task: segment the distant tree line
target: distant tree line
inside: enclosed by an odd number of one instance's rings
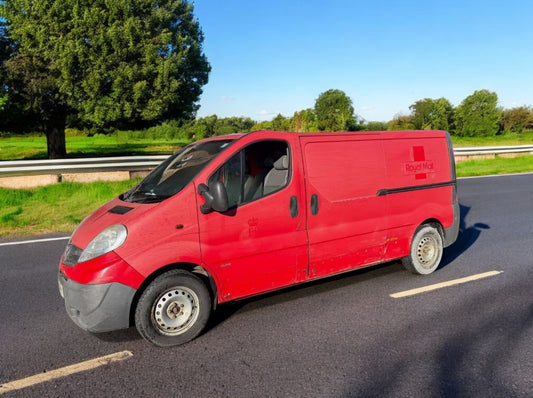
[[[241,117],[219,118],[215,115],[196,119],[180,126],[182,134],[197,139],[217,135],[255,130],[274,130],[294,132],[404,130],[446,130],[453,135],[469,137],[492,136],[506,132],[521,133],[527,130],[533,130],[533,108],[526,106],[504,109],[498,106],[498,98],[496,93],[485,90],[476,91],[455,107],[445,98],[431,99],[427,98],[417,101],[409,107],[411,112],[407,115],[397,115],[389,122],[366,121],[355,114],[352,101],[343,91],[334,89],[321,93],[316,100],[314,108],[307,109],[295,112],[291,118],[279,114],[269,121],[255,122],[249,118]]]
[[[456,108],[445,98],[419,100],[410,106],[411,114],[398,116],[387,124],[388,130],[401,129],[439,129],[449,131],[452,135],[477,137],[492,136],[506,132],[520,133],[533,129],[533,109],[529,106],[522,106],[509,109],[504,109],[498,106],[498,98],[497,93],[484,89],[475,92],[463,100]]]

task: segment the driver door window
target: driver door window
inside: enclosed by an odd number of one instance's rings
[[[251,145],[241,150],[233,156],[210,177],[208,183],[219,181],[223,182],[227,190],[230,208],[248,203],[280,190],[287,185],[290,178],[290,161],[287,143],[282,141],[263,141]]]

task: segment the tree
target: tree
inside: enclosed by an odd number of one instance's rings
[[[510,109],[503,110],[502,114],[502,118],[501,122],[503,130],[517,133],[521,133],[525,130],[533,129],[533,108],[526,106],[523,106]]]
[[[291,131],[298,132],[314,132],[318,131],[318,127],[317,122],[316,115],[313,109],[306,109],[298,112],[295,112],[291,120]]]
[[[387,123],[378,121],[371,121],[364,124],[364,131],[383,131],[387,130]]]
[[[496,93],[483,89],[475,92],[463,100],[461,104],[456,108],[455,113],[456,122],[457,126],[456,133],[461,136],[491,136],[496,135],[499,131],[499,124],[501,117],[501,110],[497,107],[498,97]]]
[[[5,22],[0,19],[0,82],[4,81],[5,74],[4,62],[10,57],[11,50],[12,48],[12,44],[7,34]],[[2,84],[0,84],[0,111],[3,111],[8,101],[8,95],[5,86]]]
[[[238,133],[248,132],[251,130],[255,123],[252,119],[243,117],[229,117],[225,118],[220,118],[216,121],[215,128],[215,134],[220,135]]]
[[[193,119],[198,107],[197,102],[202,91],[201,87],[207,83],[210,66],[202,50],[203,34],[193,14],[193,5],[184,0],[116,0],[111,2],[104,0],[4,0],[0,14],[6,21],[10,38],[17,43],[16,51],[6,63],[8,78],[4,83],[12,94],[25,101],[27,107],[38,115],[47,138],[49,158],[65,156],[64,130],[68,115],[76,115],[81,122],[96,128],[136,126],[147,127],[168,119]]]
[[[195,121],[196,133],[194,138],[198,139],[211,137],[216,135],[216,127],[218,120],[218,115],[210,115],[212,116],[207,116],[199,119]]]
[[[261,121],[256,123],[252,126],[251,130],[255,131],[268,130],[274,130],[272,121]]]
[[[354,110],[352,103],[352,101],[343,91],[335,89],[331,89],[321,94],[320,94],[315,103],[315,111],[317,122],[317,126],[320,131],[340,131],[347,130],[349,126],[356,125]]]
[[[446,98],[433,99],[425,98],[425,99],[417,101],[409,107],[412,112],[412,120],[415,129],[430,130],[444,130],[448,131],[450,129],[453,113],[453,108],[450,102]]]
[[[413,116],[411,115],[396,115],[393,120],[389,121],[387,124],[387,130],[391,131],[404,130],[411,130],[415,129],[415,127],[413,121]]]
[[[291,123],[290,119],[286,118],[283,115],[279,114],[272,120],[272,129],[278,131],[290,131],[291,129]]]

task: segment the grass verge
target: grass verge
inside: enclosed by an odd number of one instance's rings
[[[490,175],[518,173],[533,172],[533,155],[523,155],[511,158],[507,158],[499,156],[493,159],[473,160],[469,160],[460,162],[456,165],[458,177]]]
[[[55,184],[33,189],[10,189],[0,188],[0,237],[25,236],[43,234],[54,232],[70,234],[85,217],[100,206],[136,184],[139,180],[128,180],[119,182],[71,183]]]
[[[82,136],[66,136],[67,156],[73,158],[111,156],[129,156],[153,154],[170,154],[174,152],[178,149],[188,144],[190,140],[176,138],[174,139],[141,137],[118,133],[110,136],[98,135],[92,137]],[[26,137],[20,137],[0,138],[0,161],[17,160],[47,159],[47,145],[45,136],[28,136]]]
[[[522,133],[516,133],[508,132],[499,135],[488,137],[462,137],[452,136],[453,147],[469,147],[492,146],[503,146],[526,145],[531,145],[533,142],[533,131],[525,131]]]

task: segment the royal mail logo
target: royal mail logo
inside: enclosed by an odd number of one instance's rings
[[[434,173],[435,171],[434,161],[428,160],[418,161],[403,163],[403,168],[405,176],[406,175]]]

